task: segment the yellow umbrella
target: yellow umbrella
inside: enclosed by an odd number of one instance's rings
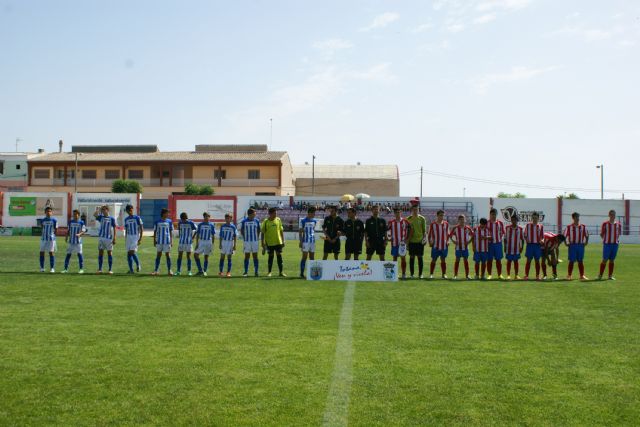
[[[353,195],[349,194],[344,194],[340,199],[341,202],[349,202],[354,200],[355,198]]]

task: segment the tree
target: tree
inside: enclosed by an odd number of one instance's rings
[[[526,195],[522,193],[518,192],[514,193],[514,194],[502,192],[499,192],[497,196],[499,198],[526,198]]]
[[[112,193],[142,193],[143,189],[142,185],[136,180],[131,180],[120,179],[112,181]]]
[[[557,198],[560,199],[567,199],[572,200],[579,199],[579,196],[575,193],[570,193],[567,195],[558,195]]]
[[[185,189],[184,190],[185,194],[190,195],[213,195],[215,192],[213,188],[209,185],[200,186],[196,184],[190,183],[185,185]]]

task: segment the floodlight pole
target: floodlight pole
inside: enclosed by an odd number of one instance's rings
[[[420,172],[420,199],[422,199],[423,193],[423,168],[421,165]]]

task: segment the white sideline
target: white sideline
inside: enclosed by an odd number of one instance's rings
[[[352,355],[353,351],[352,342],[352,317],[355,289],[355,282],[349,281],[345,289],[342,309],[339,322],[334,368],[332,375],[332,379],[327,398],[323,420],[323,426],[346,426],[348,422],[350,395],[352,380]]]

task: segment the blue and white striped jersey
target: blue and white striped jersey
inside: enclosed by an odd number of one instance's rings
[[[211,241],[213,236],[215,235],[215,227],[214,223],[210,222],[201,222],[197,228],[198,236],[199,240],[207,241]]]
[[[99,232],[98,234],[99,238],[108,239],[113,239],[113,230],[115,229],[116,223],[115,218],[110,216],[99,215],[96,219],[99,224]]]
[[[52,217],[44,217],[41,222],[42,229],[41,240],[44,241],[55,241],[56,239],[57,220]]]
[[[139,236],[140,230],[143,223],[141,218],[137,215],[128,215],[124,220],[124,225],[126,232],[126,236]]]
[[[237,228],[234,223],[229,224],[223,223],[220,228],[220,239],[223,241],[233,241],[236,236],[237,236]]]
[[[80,220],[70,220],[69,225],[68,232],[69,240],[68,240],[70,244],[82,244],[82,237],[79,237],[76,235],[84,231],[85,231],[85,225],[84,221]]]
[[[173,230],[173,225],[171,220],[167,218],[167,219],[163,220],[161,219],[156,222],[154,228],[156,239],[156,244],[163,244],[163,245],[171,243],[171,234]]]
[[[193,231],[197,229],[193,221],[189,220],[183,221],[181,220],[178,225],[179,233],[179,244],[191,244],[193,240]]]
[[[260,221],[255,217],[252,221],[248,218],[244,218],[241,222],[240,227],[244,237],[244,241],[249,242],[256,242],[260,239],[258,239],[260,228]]]
[[[318,219],[305,217],[301,221],[301,228],[303,232],[302,239],[303,243],[311,243],[315,242],[315,230]]]

